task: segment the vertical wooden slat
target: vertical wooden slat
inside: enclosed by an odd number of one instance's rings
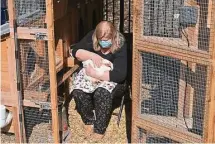
[[[136,41],[136,39],[139,35],[138,31],[138,27],[140,23],[139,22],[139,18],[141,11],[140,1],[136,0],[133,4],[133,24],[134,22],[133,29],[133,51],[132,66],[133,64],[132,73],[132,110],[132,126],[131,131],[132,129],[131,136],[131,142],[134,143],[138,142],[138,129],[136,125],[136,120],[138,116],[139,112],[139,101],[138,103],[140,92],[140,61],[141,61],[139,52],[137,48]]]
[[[212,0],[208,0],[208,15],[207,22],[207,26],[209,29],[211,24],[212,12],[213,12],[212,9],[212,3],[213,5]]]
[[[208,23],[210,23],[210,43],[209,47],[211,47],[211,67],[208,79],[210,82],[210,84],[208,88],[209,90],[208,105],[208,109],[207,118],[205,124],[206,125],[204,131],[205,129],[205,142],[210,143],[215,142],[215,1],[210,2],[210,0],[209,0],[209,4],[211,4],[212,10],[208,12],[210,12],[212,13],[208,15]]]
[[[12,111],[13,113],[13,119],[14,125],[13,123],[14,127],[14,131],[17,144],[19,141],[20,143],[20,138],[19,140],[20,136],[19,129],[18,119],[17,115],[18,116],[17,108],[15,107],[14,106]]]
[[[186,71],[185,71],[184,67],[181,66],[180,71],[179,87],[179,91],[178,104],[178,113],[177,117],[180,119],[183,119],[184,113],[183,115],[184,111],[183,113],[184,103],[185,93],[184,93],[186,88],[185,75]],[[186,61],[181,60],[181,65],[186,65]]]
[[[133,36],[133,57],[132,62],[133,66],[132,73],[132,88],[133,86],[132,93],[132,120],[131,135],[131,143],[134,143],[135,141],[135,137],[138,135],[135,133],[136,129],[135,122],[136,113],[135,104],[134,106],[135,102],[135,98],[136,100],[135,95],[136,97],[135,92],[134,86],[135,84],[135,77],[134,72],[136,72],[135,57],[136,52],[135,48],[136,48],[135,44],[136,32],[136,23],[135,25],[136,19],[136,11],[134,11],[133,14],[134,14],[133,17],[133,23],[134,21],[133,29],[133,33],[134,31]],[[133,9],[136,10],[137,2],[137,0],[133,2]]]
[[[178,119],[183,120],[184,118],[185,117],[187,125],[189,128],[192,128],[192,124],[193,122],[192,117],[193,111],[194,89],[192,86],[192,85],[189,80],[191,75],[189,74],[188,70],[189,70],[194,73],[195,73],[195,63],[189,62],[188,62],[181,60],[180,76],[179,85],[179,90],[178,107]]]
[[[51,103],[52,115],[52,125],[53,135],[55,143],[59,143],[60,142],[59,135],[59,130],[58,113],[57,96],[57,87],[56,72],[55,55],[55,47],[54,30],[54,25],[53,0],[46,0],[46,5],[47,19],[48,37],[48,48],[49,66],[50,84]]]
[[[194,97],[194,89],[192,85],[194,84],[190,83],[190,79],[188,82],[187,80],[187,89],[186,94],[186,98],[185,102],[186,100],[185,107],[185,117],[188,119],[192,120],[193,109]],[[191,72],[195,73],[196,69],[196,64],[194,63],[188,62],[188,66],[191,71]],[[188,76],[190,76],[189,74]]]
[[[10,34],[10,38],[8,41],[8,45],[9,51],[10,56],[8,60],[9,66],[10,84],[11,91],[11,95],[15,97],[15,101],[17,106],[16,110],[16,114],[13,116],[17,117],[17,127],[16,134],[18,138],[19,136],[19,142],[26,142],[25,129],[24,124],[24,119],[23,115],[19,115],[19,112],[21,108],[22,110],[21,106],[18,105],[19,103],[17,88],[16,63],[15,50],[15,46],[14,29],[14,23],[16,18],[15,13],[15,5],[14,0],[8,0],[9,20]],[[23,121],[20,121],[21,118]],[[22,128],[21,126],[22,124]]]

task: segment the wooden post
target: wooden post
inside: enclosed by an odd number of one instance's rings
[[[133,29],[133,55],[132,62],[133,66],[132,71],[132,88],[133,86],[132,93],[132,119],[131,138],[131,143],[137,143],[138,141],[138,130],[137,125],[136,125],[139,112],[139,106],[140,88],[140,56],[138,48],[136,41],[137,38],[138,40],[139,34],[138,27],[140,23],[139,18],[140,15],[139,15],[143,9],[143,7],[141,10],[140,5],[141,1],[139,0],[137,0],[133,2],[133,24],[134,22]]]
[[[55,144],[60,142],[59,135],[59,130],[58,113],[58,109],[57,100],[58,102],[57,95],[57,85],[56,72],[55,55],[55,48],[54,31],[54,21],[53,4],[53,0],[46,0],[46,10],[47,14],[46,16],[47,20],[48,36],[48,47],[49,65],[50,85],[51,102],[52,114],[52,127]]]
[[[140,102],[140,95],[141,71],[141,67],[140,69],[141,63],[140,65],[141,61],[139,50],[137,49],[137,45],[135,42],[138,36],[139,36],[137,32],[137,25],[134,25],[133,29],[134,33],[133,42],[133,56],[132,63],[133,61],[132,78],[132,88],[133,86],[132,93],[132,125],[131,142],[134,143],[138,142],[138,129],[137,124],[136,126],[138,116],[140,113],[139,114]],[[140,11],[134,11],[134,23],[139,22],[138,19],[138,15]],[[134,9],[137,10],[137,7],[139,3],[136,1],[134,1]]]
[[[10,83],[11,95],[15,97],[16,97],[15,100],[17,108],[16,109],[16,114],[13,115],[16,117],[17,117],[17,129],[15,132],[17,137],[19,137],[19,142],[26,142],[25,129],[24,124],[24,119],[23,115],[20,115],[19,112],[21,108],[22,110],[21,105],[19,108],[19,102],[17,88],[16,68],[16,64],[15,49],[15,45],[14,28],[14,22],[16,18],[15,17],[15,7],[14,0],[8,0],[9,19],[10,35],[10,40],[8,41],[8,45],[10,56],[8,59],[9,67]],[[21,118],[23,121],[20,121]],[[22,128],[21,126],[22,124]]]
[[[210,143],[211,143],[215,142],[215,1],[209,0],[209,4],[211,4],[212,10],[207,11],[212,13],[210,14],[208,14],[208,22],[210,25],[210,43],[209,47],[211,48],[211,67],[208,77],[209,75],[208,79],[210,82],[210,84],[208,88],[209,94],[208,100],[206,101],[208,104],[208,109],[207,118],[205,123],[206,125],[204,129],[205,131],[205,142]]]
[[[18,116],[17,108],[15,107],[13,107],[12,114],[13,112],[13,117],[14,127],[14,131],[17,144],[19,141],[20,143],[20,138],[19,127],[18,121],[19,122],[17,115]]]

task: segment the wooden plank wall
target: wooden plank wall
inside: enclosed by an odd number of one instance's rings
[[[65,62],[65,60],[68,56],[68,51],[70,46],[78,41],[78,10],[74,8],[71,8],[66,15],[62,17],[62,18],[55,21],[55,37],[56,55],[59,57],[63,58]]]
[[[95,0],[95,1],[88,3],[83,2],[85,1],[81,1],[80,5],[79,14],[79,40],[87,33],[91,30],[93,30],[98,23],[102,20],[102,1],[100,0]],[[93,21],[93,16],[96,19],[94,20]]]
[[[8,60],[8,48],[6,39],[10,38],[9,37],[8,35],[6,36],[1,37],[2,41],[1,39],[1,61],[0,59],[1,67],[1,92],[10,92],[10,85],[9,74],[8,65],[9,67]]]

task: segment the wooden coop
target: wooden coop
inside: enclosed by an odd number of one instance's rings
[[[69,50],[70,46],[78,42],[84,35],[95,27],[100,20],[107,20],[113,22],[117,29],[124,34],[128,42],[128,52],[132,53],[132,57],[128,56],[128,62],[130,66],[127,72],[133,76],[128,78],[128,82],[132,82],[132,111],[131,142],[161,143],[190,142],[215,142],[215,0],[209,0],[90,0],[8,0],[9,23],[5,25],[6,29],[1,35],[1,104],[6,106],[8,110],[12,112],[13,116],[12,123],[2,130],[15,133],[17,142],[34,142],[29,140],[29,135],[31,135],[34,126],[42,121],[48,123],[51,127],[45,127],[40,129],[41,133],[38,137],[43,142],[58,142],[62,141],[63,130],[62,121],[62,105],[69,93],[67,80],[76,69],[78,67],[73,59],[69,58]],[[47,130],[44,135],[43,130]]]
[[[132,97],[132,142],[155,143],[199,142],[215,142],[215,51],[215,0],[135,0],[133,8],[134,17],[133,22],[133,56]]]

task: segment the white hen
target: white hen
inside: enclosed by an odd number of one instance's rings
[[[95,66],[92,60],[88,59],[90,60],[83,61],[82,64],[83,62],[83,67],[85,68],[89,65],[90,65],[96,70],[96,74],[100,76],[101,76],[103,75],[105,71],[112,71],[113,69],[113,64],[109,61],[105,59],[102,60],[102,64],[103,63],[100,67]],[[85,75],[84,78],[93,82],[100,81],[87,75],[86,74],[85,69],[84,71]]]

